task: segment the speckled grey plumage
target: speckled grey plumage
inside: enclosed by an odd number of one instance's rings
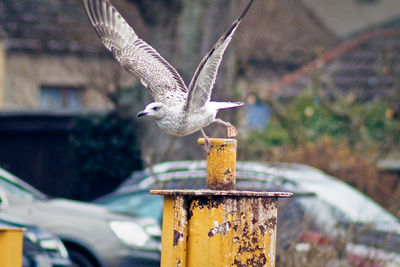
[[[245,15],[254,0],[250,0],[247,6],[243,12],[226,31],[200,63],[190,83],[188,89],[178,72],[153,48],[139,37],[110,2],[109,0],[82,0],[90,21],[106,48],[111,51],[117,61],[129,72],[135,75],[145,87],[149,90],[155,101],[146,106],[144,110],[138,113],[138,117],[145,116],[153,118],[158,126],[168,134],[182,136],[201,130],[204,136],[202,128],[214,122],[218,122],[232,128],[237,133],[236,129],[228,123],[215,118],[219,109],[238,107],[244,104],[237,102],[220,102],[210,101],[212,91],[223,55],[241,20]]]

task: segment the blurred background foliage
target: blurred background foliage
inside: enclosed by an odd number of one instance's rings
[[[314,93],[316,89],[309,87],[297,96],[287,99],[274,98],[265,102],[272,109],[272,116],[268,125],[262,130],[250,132],[240,138],[239,160],[251,160],[282,161],[303,163],[321,169],[331,175],[338,177],[359,189],[399,216],[400,204],[400,188],[398,178],[395,173],[386,173],[379,170],[377,162],[390,152],[400,149],[400,117],[396,110],[400,102],[384,99],[373,101],[357,101],[353,95],[349,94],[330,102]]]
[[[352,117],[347,117],[337,113],[328,106],[322,104],[319,98],[314,96],[310,90],[306,90],[299,95],[289,100],[281,101],[278,98],[268,102],[273,112],[273,116],[267,127],[262,131],[254,131],[249,133],[245,140],[251,145],[256,144],[262,145],[267,147],[292,144],[292,145],[312,141],[316,141],[325,136],[329,136],[335,139],[342,140],[348,140],[352,143],[364,143],[367,145],[380,145],[384,146],[389,140],[391,146],[400,146],[400,141],[398,135],[400,131],[400,126],[399,119],[394,117],[394,105],[385,101],[361,102],[348,104],[347,109]],[[335,102],[335,105],[343,105],[343,103]]]
[[[88,197],[95,198],[107,193],[118,185],[130,175],[132,171],[142,169],[143,165],[141,151],[136,138],[137,132],[130,119],[123,118],[114,111],[104,115],[95,115],[77,118],[69,136],[71,152],[78,163],[79,179],[86,182],[81,182],[77,194],[83,198]]]

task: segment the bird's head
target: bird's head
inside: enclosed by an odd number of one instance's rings
[[[154,102],[149,104],[148,104],[143,111],[140,111],[137,115],[137,117],[147,116],[154,119],[158,120],[163,118],[165,115],[165,113],[166,105],[162,103],[158,102]]]

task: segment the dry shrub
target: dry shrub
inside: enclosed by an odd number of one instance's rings
[[[331,246],[326,246],[322,247],[309,244],[311,246],[305,251],[299,251],[295,246],[291,247],[287,250],[281,252],[283,257],[279,257],[277,264],[278,267],[321,267],[322,265],[328,267],[353,267],[344,259],[340,259],[339,251],[335,247]]]
[[[393,266],[390,258],[378,260],[376,253],[373,248],[366,254],[362,256],[351,253],[351,248],[347,249],[347,245],[351,243],[350,235],[351,236],[355,235],[349,228],[344,234],[339,236],[330,242],[325,244],[318,244],[314,242],[294,243],[286,249],[283,249],[278,246],[277,257],[277,267],[318,267],[322,266],[329,267],[366,267],[389,266]]]
[[[378,240],[369,239],[375,236],[370,234],[375,232],[370,225],[365,225],[351,224],[347,226],[339,223],[332,229],[318,229],[315,223],[319,220],[306,214],[299,221],[293,222],[287,220],[281,221],[278,230],[277,253],[277,267],[318,267],[322,266],[329,267],[357,267],[398,266],[393,262],[395,255],[386,255],[384,259],[377,248],[384,250],[392,246],[391,236],[389,235]],[[362,246],[365,250],[361,253],[355,246]],[[279,210],[285,209],[285,205]]]
[[[331,175],[339,178],[355,187],[376,201],[396,215],[400,217],[400,185],[398,181],[398,177],[394,174],[383,173],[379,171],[376,162],[377,148],[373,147],[365,148],[365,146],[350,145],[347,141],[338,141],[328,137],[324,137],[315,142],[309,142],[292,147],[283,146],[273,148],[267,152],[263,151],[267,161],[295,162],[310,165],[322,170]]]

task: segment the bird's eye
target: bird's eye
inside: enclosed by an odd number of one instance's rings
[[[152,108],[154,111],[158,110],[158,107],[154,107]]]

